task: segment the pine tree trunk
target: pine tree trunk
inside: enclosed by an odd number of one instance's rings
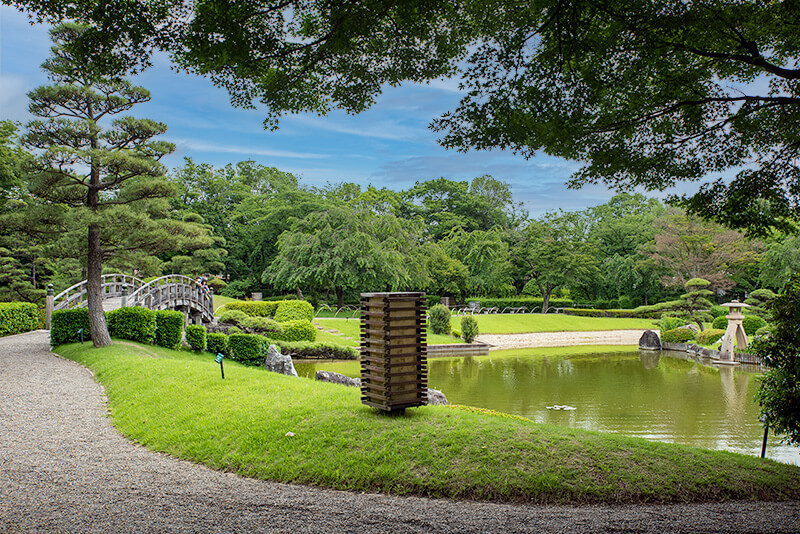
[[[90,224],[88,234],[88,257],[87,296],[90,328],[92,341],[95,347],[111,346],[112,342],[107,327],[103,308],[102,289],[102,253],[99,227],[95,224]]]

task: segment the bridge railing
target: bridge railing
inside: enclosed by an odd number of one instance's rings
[[[102,289],[103,300],[122,296],[122,288],[127,285],[130,291],[135,291],[146,284],[144,281],[134,276],[117,273],[102,275],[102,281],[101,285]],[[53,310],[69,309],[79,307],[85,307],[87,304],[87,280],[82,281],[73,285],[53,297]]]
[[[193,279],[186,276],[173,274],[157,278],[140,287],[129,296],[127,302],[127,306],[140,306],[155,310],[170,309],[183,306],[193,309],[201,313],[204,321],[209,322],[213,320],[213,300],[208,290],[204,288]]]

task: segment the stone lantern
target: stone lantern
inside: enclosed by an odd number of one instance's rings
[[[748,304],[740,303],[737,299],[731,302],[720,305],[729,309],[729,313],[726,316],[728,323],[727,328],[723,337],[719,357],[719,363],[723,363],[734,364],[734,347],[738,346],[739,350],[744,350],[747,346],[747,338],[742,323],[744,316],[742,313],[743,308],[750,306]]]

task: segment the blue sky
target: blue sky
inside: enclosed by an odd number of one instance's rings
[[[509,152],[498,151],[461,153],[442,148],[428,125],[432,119],[455,107],[459,99],[457,82],[446,80],[427,85],[407,85],[397,88],[387,88],[370,110],[354,117],[338,111],[324,117],[311,114],[284,116],[276,133],[263,129],[264,110],[243,110],[232,107],[226,92],[205,79],[172,70],[166,56],[155,57],[154,66],[132,81],[151,91],[152,100],[135,108],[133,114],[165,122],[169,129],[164,138],[177,144],[177,151],[162,162],[170,168],[182,165],[184,157],[218,166],[249,159],[298,175],[302,184],[318,186],[346,181],[398,190],[408,188],[416,182],[441,177],[457,180],[469,180],[477,176],[489,174],[510,184],[516,201],[522,201],[534,216],[558,209],[573,210],[601,204],[614,195],[603,186],[588,186],[578,191],[568,190],[564,184],[572,172],[580,168],[578,163],[542,155],[526,160]],[[27,92],[47,82],[39,67],[49,54],[50,41],[46,26],[30,26],[25,15],[10,7],[0,6],[0,119],[25,122],[31,118],[27,112]]]

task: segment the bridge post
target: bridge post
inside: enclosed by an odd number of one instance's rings
[[[121,290],[121,307],[127,307],[127,303],[129,294],[129,287],[127,284],[123,284]]]
[[[51,326],[51,320],[53,311],[54,303],[54,287],[52,283],[47,285],[46,304],[46,329],[50,330]]]

